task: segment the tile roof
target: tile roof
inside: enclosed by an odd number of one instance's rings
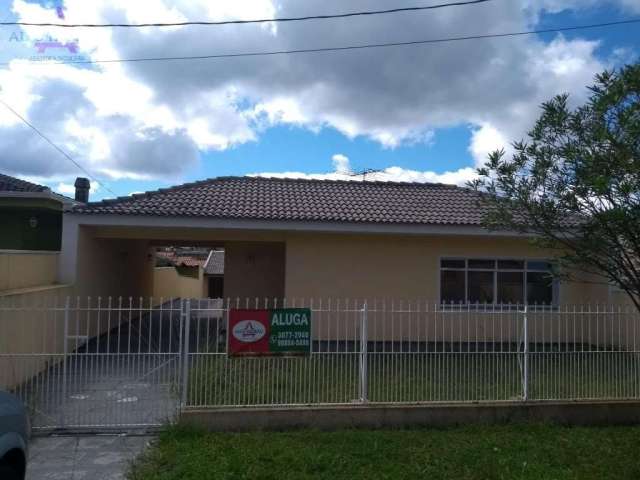
[[[6,175],[0,173],[0,192],[31,192],[33,193],[50,191],[48,187],[42,185],[36,184],[10,176]]]
[[[203,266],[206,260],[205,258],[190,256],[178,256],[175,260],[175,265],[179,267],[184,266],[190,267]]]
[[[208,275],[220,275],[224,274],[224,250],[212,250],[204,266],[204,273]]]
[[[149,192],[76,206],[72,212],[84,214],[108,214],[180,217],[200,217],[224,219],[250,219],[254,220],[421,224],[460,225],[480,225],[485,210],[477,204],[478,194],[471,189],[442,184],[365,181],[288,179],[253,177],[220,177]]]

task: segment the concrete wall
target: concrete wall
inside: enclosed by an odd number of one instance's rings
[[[636,425],[640,423],[640,403],[636,401],[622,401],[594,402],[511,402],[471,404],[337,406],[322,407],[217,409],[205,410],[185,410],[179,418],[179,424],[218,432],[239,431],[285,430],[305,428],[328,430],[363,428],[371,429],[382,428],[414,428],[418,427],[441,428],[459,425],[516,424],[533,424],[550,423],[562,425],[585,426]]]
[[[66,286],[49,286],[25,289],[17,293],[0,293],[0,390],[9,389],[29,379],[39,372],[63,359],[58,354],[64,352],[64,316],[62,311],[53,309],[51,307],[63,307],[64,298],[72,293],[72,289]]]
[[[359,312],[343,312],[359,308],[367,299],[368,339],[374,341],[396,341],[416,339],[433,342],[493,342],[517,342],[522,336],[522,315],[515,312],[484,312],[466,308],[456,311],[444,311],[439,307],[440,257],[551,259],[553,254],[535,248],[525,240],[509,238],[430,236],[352,236],[291,234],[286,240],[285,297],[307,304],[321,300],[332,312],[314,315],[314,339],[358,339]],[[561,282],[559,289],[559,311],[528,314],[528,333],[531,343],[547,343],[555,341],[583,342],[587,344],[617,344],[629,348],[640,343],[640,317],[624,293],[612,293],[608,285],[596,277],[588,277],[579,282]],[[602,307],[613,303],[621,306],[619,310]],[[332,300],[331,308],[326,302]]]
[[[197,278],[177,274],[177,270],[173,267],[155,267],[153,273],[153,294],[154,300],[159,302],[161,298],[164,300],[171,298],[204,298],[207,296],[206,283],[202,268],[199,268]]]
[[[257,298],[283,299],[285,292],[285,245],[281,243],[264,243],[230,242],[225,244],[225,263],[224,270],[225,274],[224,293],[225,298]]]
[[[93,229],[89,227],[80,227],[78,236],[77,251],[76,280],[73,284],[74,288],[74,294],[83,297],[89,296],[114,297],[151,297],[153,293],[153,274],[154,260],[153,251],[147,240],[131,240],[107,239],[96,237]]]
[[[540,259],[551,259],[551,253],[537,249],[524,239],[488,237],[346,235],[315,234],[290,234],[286,241],[286,260],[285,293],[288,298],[315,298],[420,299],[439,303],[440,257],[478,257]],[[609,286],[590,282],[582,283],[564,283],[560,285],[560,302],[564,304],[585,303],[610,303]]]
[[[9,290],[40,286],[45,286],[54,284],[57,276],[57,271],[58,253],[50,252],[22,252],[0,251],[0,292]]]

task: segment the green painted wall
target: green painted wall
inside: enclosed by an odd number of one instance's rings
[[[4,199],[0,202],[0,249],[25,250],[59,251],[61,247],[62,221],[62,213],[61,206],[54,202],[48,202],[40,200],[10,199]]]

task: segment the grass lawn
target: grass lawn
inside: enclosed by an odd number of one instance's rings
[[[188,393],[189,405],[196,406],[334,403],[350,403],[359,396],[358,384],[359,374],[358,355],[354,353],[331,353],[299,358],[270,357],[230,358],[223,355],[201,355],[192,357]],[[486,400],[517,400],[522,396],[521,357],[514,353],[476,353],[406,354],[370,354],[368,361],[368,395],[371,402],[479,401]],[[532,399],[638,398],[640,394],[640,356],[634,353],[620,352],[601,352],[597,353],[552,353],[531,355],[529,366],[529,394]]]
[[[543,480],[640,479],[640,427],[570,428],[544,425],[532,426],[479,426],[440,430],[353,430],[333,432],[310,431],[242,433],[208,433],[171,427],[160,435],[158,442],[132,465],[128,478],[132,480],[279,479],[466,479]]]

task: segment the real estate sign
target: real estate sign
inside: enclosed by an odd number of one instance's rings
[[[311,349],[311,311],[307,308],[284,308],[280,309],[230,309],[229,317],[228,355],[273,355],[296,354],[308,354]]]

